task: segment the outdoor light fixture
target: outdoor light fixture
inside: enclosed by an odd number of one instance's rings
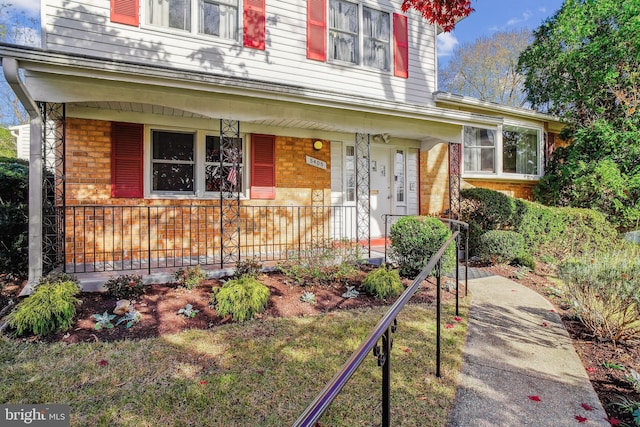
[[[317,140],[313,142],[313,147],[315,150],[319,150],[321,149],[323,145],[322,141],[318,140]]]

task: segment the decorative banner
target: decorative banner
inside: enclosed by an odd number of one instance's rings
[[[320,160],[309,156],[306,156],[306,163],[310,165],[321,169],[325,169],[326,171],[327,167],[326,162]]]

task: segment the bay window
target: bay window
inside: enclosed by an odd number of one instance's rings
[[[489,175],[509,177],[515,175],[537,176],[541,175],[540,153],[541,149],[541,137],[542,133],[540,129],[509,125],[505,125],[496,129],[489,129],[464,126],[463,137],[463,170],[465,175]]]
[[[343,0],[329,0],[328,39],[329,60],[358,64],[386,71],[390,70],[390,14],[366,7],[362,7],[356,3]]]

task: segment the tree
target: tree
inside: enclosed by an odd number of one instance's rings
[[[15,138],[11,134],[11,133],[8,129],[0,127],[0,158],[3,157],[12,158],[16,157],[16,147]]]
[[[525,29],[506,32],[498,32],[489,37],[481,37],[472,43],[465,43],[457,47],[453,52],[453,56],[446,66],[439,70],[439,84],[442,90],[515,107],[523,107],[526,102],[526,95],[524,91],[524,76],[517,72],[519,54],[531,43],[531,32]]]
[[[467,16],[474,11],[469,0],[403,0],[402,9],[405,12],[410,9],[414,9],[420,13],[430,24],[437,24],[446,32],[451,31],[459,20]]]
[[[640,0],[566,0],[561,9],[534,32],[534,41],[520,56],[519,69],[525,76],[525,86],[531,106],[556,115],[565,120],[567,125],[563,131],[563,139],[570,141],[570,145],[555,152],[547,169],[547,173],[534,190],[536,199],[544,203],[564,206],[593,207],[605,213],[610,221],[622,229],[632,228],[640,219],[640,111],[637,110],[640,78]]]

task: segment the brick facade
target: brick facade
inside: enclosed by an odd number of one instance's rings
[[[220,230],[221,212],[219,199],[163,198],[132,199],[128,198],[111,198],[111,122],[106,121],[66,118],[66,219],[65,242],[66,262],[77,265],[93,263],[112,265],[125,269],[140,265],[147,257],[150,249],[152,259],[197,259],[201,262],[213,263],[220,257],[221,247]],[[264,258],[279,252],[286,252],[294,242],[309,242],[318,237],[318,230],[328,231],[329,209],[319,211],[311,206],[330,205],[331,183],[330,168],[331,144],[324,140],[322,150],[313,150],[313,140],[278,136],[276,140],[276,200],[241,200],[240,243],[244,257],[257,252]],[[306,155],[327,163],[327,169],[317,168],[306,163]]]

